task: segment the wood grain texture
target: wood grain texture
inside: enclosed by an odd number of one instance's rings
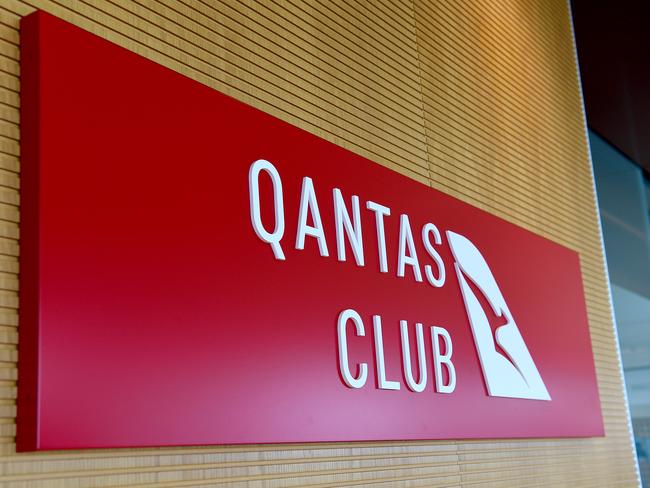
[[[564,0],[460,0],[452,1],[396,0],[268,1],[164,0],[108,1],[0,0],[0,481],[5,488],[137,486],[141,487],[204,486],[253,487],[419,486],[544,487],[634,487],[637,483],[609,300],[568,9]],[[19,136],[20,73],[18,28],[20,17],[41,8],[85,29],[328,140],[580,252],[606,437],[590,439],[448,442],[407,442],[81,451],[16,455],[14,442],[18,328]]]

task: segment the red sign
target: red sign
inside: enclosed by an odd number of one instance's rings
[[[577,253],[374,163],[48,15],[39,12],[22,20],[22,145],[23,151],[18,446],[19,450],[285,442],[587,436],[604,434]]]

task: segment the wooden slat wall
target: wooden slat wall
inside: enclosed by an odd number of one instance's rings
[[[0,0],[0,479],[5,487],[207,486],[256,487],[305,486],[380,486],[631,487],[637,484],[614,335],[574,55],[570,16],[565,0],[367,0],[280,0],[276,1],[156,0],[118,1]],[[43,9],[166,66],[382,164],[503,217],[580,252],[606,432],[605,438],[515,441],[370,443],[120,450],[30,454],[15,454],[15,425],[19,208],[19,18],[37,8]]]

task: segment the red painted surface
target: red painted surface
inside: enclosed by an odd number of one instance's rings
[[[383,167],[208,88],[49,15],[38,12],[25,18],[22,25],[22,146],[23,150],[18,450],[44,449],[324,441],[589,436],[603,433],[578,255],[574,252]],[[421,264],[431,264],[418,235],[425,222],[466,235],[477,245],[492,269],[551,396],[552,402],[488,397],[447,243],[440,247],[448,282],[440,289],[415,282],[408,266],[405,278],[395,277],[400,213],[409,214]],[[446,327],[453,339],[458,385],[452,395],[434,392],[430,340],[426,333],[429,382],[422,394],[405,389],[399,345],[399,319]],[[255,236],[249,217],[248,169],[260,157],[274,163],[283,179],[286,218],[285,261],[275,260],[270,247]],[[352,260],[337,262],[332,197],[332,188],[340,187],[347,203],[353,193],[361,198],[366,267],[357,267]],[[345,308],[355,308],[363,317],[367,337],[350,337],[350,361],[369,363],[369,383],[358,391],[344,386],[337,369],[336,317]],[[331,257],[320,257],[315,240],[308,237],[304,251],[294,249],[302,176],[313,177]],[[375,385],[371,315],[383,317],[387,378],[403,383],[400,391],[378,390]],[[389,206],[393,213],[386,221],[389,273],[379,273],[373,214],[364,208],[367,199]],[[262,196],[266,222],[272,222],[268,187]]]

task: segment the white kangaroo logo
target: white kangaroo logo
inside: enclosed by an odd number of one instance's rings
[[[474,244],[462,235],[447,230],[446,234],[455,260],[455,268],[487,387],[490,396],[532,399],[550,401],[551,398],[529,352],[505,300],[486,261]],[[494,337],[486,314],[478,299],[470,287],[467,278],[479,288],[489,303],[495,315],[505,318],[506,323],[496,329]],[[497,351],[494,338],[498,344],[508,357]]]

